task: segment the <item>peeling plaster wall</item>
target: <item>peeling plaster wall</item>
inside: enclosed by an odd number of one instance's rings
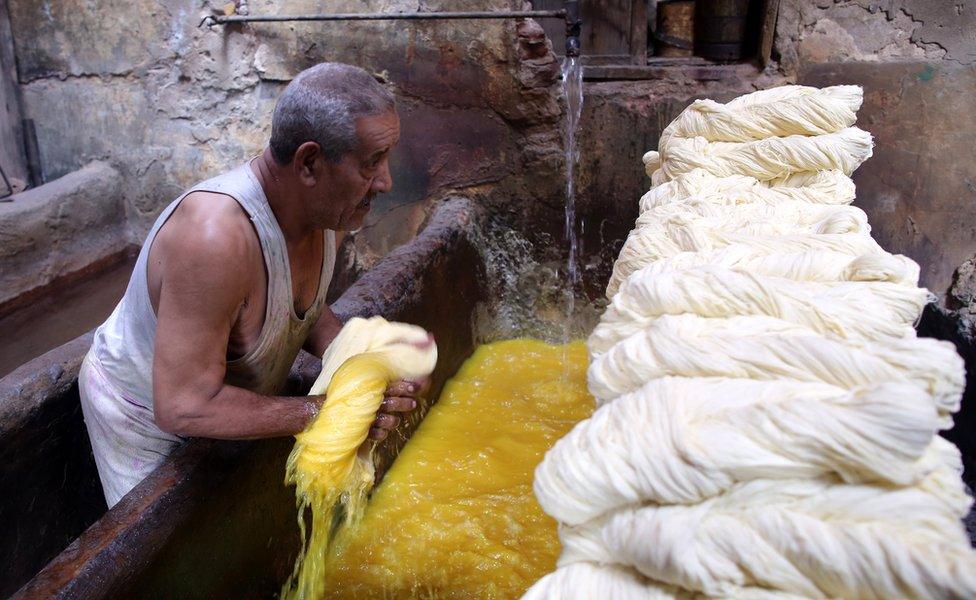
[[[351,239],[342,259],[355,275],[393,247],[412,237],[425,218],[431,199],[456,191],[493,205],[510,219],[532,222],[558,239],[564,187],[556,61],[551,53],[532,58],[523,53],[513,22],[401,22],[260,24],[200,30],[196,25],[222,3],[216,0],[170,0],[163,2],[7,0],[26,116],[36,119],[44,172],[53,179],[95,159],[108,160],[121,172],[132,241],[139,242],[160,209],[184,188],[258,153],[268,137],[271,107],[284,85],[301,69],[322,60],[342,60],[385,74],[395,83],[403,124],[403,142],[393,161],[395,190],[378,202],[365,230]],[[783,0],[779,11],[772,65],[763,72],[751,65],[731,66],[718,75],[677,67],[670,76],[649,81],[587,83],[581,134],[580,213],[586,246],[601,252],[630,227],[635,200],[649,185],[640,168],[640,154],[656,145],[661,128],[694,98],[722,98],[791,81],[816,85],[853,82],[867,88],[861,123],[877,138],[876,156],[858,171],[859,203],[869,213],[882,243],[921,262],[925,284],[944,295],[955,268],[976,251],[976,212],[968,209],[976,198],[976,179],[968,141],[976,132],[976,121],[967,107],[976,88],[976,3],[972,0]],[[291,12],[498,9],[520,8],[518,0],[445,0],[415,3],[398,0],[291,1],[256,0],[248,3],[252,14]]]
[[[522,55],[513,21],[290,23],[198,28],[202,15],[215,13],[222,2],[183,0],[152,2],[61,0],[8,0],[25,112],[36,121],[44,173],[52,180],[94,159],[110,161],[121,172],[132,241],[139,244],[159,211],[186,187],[229,168],[261,151],[270,133],[270,118],[277,95],[296,73],[320,61],[345,61],[387,76],[395,86],[403,129],[400,148],[392,160],[394,191],[378,200],[363,232],[351,238],[345,262],[359,271],[414,235],[425,218],[431,200],[458,191],[500,203],[499,190],[530,197],[547,193],[522,174],[526,165],[558,151],[558,67],[552,54],[531,59]],[[514,0],[438,0],[289,1],[249,1],[250,14],[337,12],[390,12],[414,10],[514,9],[522,6]]]
[[[879,241],[892,251],[906,254],[922,264],[922,283],[944,298],[956,268],[976,252],[976,169],[971,140],[976,138],[976,117],[972,108],[976,92],[976,0],[782,0],[778,14],[772,64],[763,71],[748,63],[706,72],[692,67],[674,67],[666,77],[645,81],[591,82],[586,84],[581,139],[580,187],[583,197],[580,213],[591,229],[627,231],[633,221],[636,199],[650,186],[640,167],[640,154],[656,146],[661,129],[693,100],[704,96],[722,100],[750,91],[793,82],[819,86],[852,83],[865,87],[865,102],[859,114],[859,125],[873,133],[876,141],[875,155],[855,173],[859,196],[856,203],[867,211]]]

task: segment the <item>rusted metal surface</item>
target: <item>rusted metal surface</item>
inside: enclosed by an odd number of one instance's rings
[[[76,380],[81,361],[91,342],[91,334],[86,334],[28,363],[0,380],[0,529],[0,560],[4,565],[0,582],[0,597],[8,596],[105,512],[105,506],[78,401]]]
[[[292,445],[290,438],[247,443],[194,439],[179,447],[156,471],[134,489],[15,594],[14,598],[215,597],[272,597],[290,570],[299,545],[293,489],[283,486],[284,462]],[[471,314],[485,292],[478,254],[464,231],[477,225],[477,209],[466,200],[456,199],[439,204],[416,240],[392,252],[351,287],[332,307],[342,318],[376,314],[421,325],[435,333],[440,355],[431,398],[473,349]],[[66,353],[66,366],[57,377],[27,376],[40,404],[44,390],[55,384],[70,386],[89,338],[79,338]],[[291,392],[304,394],[319,369],[316,361],[303,352],[292,369]],[[378,450],[380,477],[419,421],[419,415],[404,427],[404,436],[389,438]]]
[[[554,10],[506,11],[436,11],[414,12],[372,13],[337,13],[278,15],[207,15],[199,22],[198,27],[241,23],[264,22],[309,22],[348,21],[376,21],[455,20],[464,20],[523,19],[527,18],[540,19],[562,19],[566,17],[566,9]]]

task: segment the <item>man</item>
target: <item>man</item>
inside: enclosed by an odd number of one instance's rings
[[[248,440],[300,433],[315,416],[324,397],[277,397],[300,347],[320,357],[342,325],[324,301],[333,271],[339,232],[360,228],[375,196],[391,190],[389,156],[400,136],[393,94],[361,68],[325,62],[300,73],[284,90],[274,110],[270,146],[259,156],[229,172],[195,186],[163,211],[146,239],[123,299],[96,334],[79,376],[82,406],[106,500],[110,507],[155,468],[184,436]],[[400,422],[395,413],[413,410],[422,382],[397,382],[390,385],[369,437],[379,441]]]

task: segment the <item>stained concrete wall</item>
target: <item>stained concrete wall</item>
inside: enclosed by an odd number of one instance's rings
[[[221,1],[177,0],[161,3],[7,0],[26,116],[36,119],[44,171],[50,177],[61,176],[96,158],[112,162],[122,175],[122,194],[133,241],[139,241],[162,206],[186,187],[258,152],[267,140],[271,110],[279,90],[301,69],[322,60],[343,60],[386,74],[396,87],[403,124],[403,143],[393,162],[395,191],[379,201],[363,232],[353,238],[342,260],[354,275],[415,233],[434,197],[459,192],[491,203],[514,220],[537,221],[558,233],[563,189],[556,62],[551,53],[529,57],[513,22],[337,23],[266,24],[200,29],[199,18],[221,9]],[[820,85],[854,82],[866,86],[860,124],[876,136],[876,155],[856,173],[860,205],[868,212],[880,241],[893,251],[907,254],[923,264],[923,283],[943,295],[955,268],[976,251],[976,212],[968,209],[976,198],[976,175],[968,146],[976,125],[967,105],[974,92],[976,51],[974,1],[946,3],[916,0],[782,0],[778,19],[772,66],[763,71],[749,64],[717,69],[677,68],[651,81],[587,83],[581,134],[580,215],[588,249],[612,256],[615,243],[633,220],[636,199],[649,185],[640,167],[640,154],[656,145],[660,130],[691,100],[704,96],[720,99],[790,81]],[[250,13],[339,11],[388,12],[418,8],[404,0],[297,1],[286,3],[249,1]],[[422,2],[424,10],[519,8],[517,0]]]
[[[976,1],[937,2],[930,0],[783,0],[780,4],[772,64],[763,71],[752,65],[730,66],[724,69],[674,68],[667,77],[637,82],[591,82],[586,84],[580,171],[585,206],[581,210],[591,230],[628,229],[636,212],[636,200],[650,185],[639,164],[642,152],[655,147],[661,130],[693,99],[705,97],[723,100],[748,91],[792,82],[820,86],[849,83],[865,86],[865,101],[857,124],[875,135],[875,155],[856,172],[857,204],[868,212],[877,239],[890,251],[906,254],[922,264],[922,283],[944,297],[956,268],[976,252],[976,172],[971,140],[976,138],[976,117],[971,107],[976,96]]]
[[[976,134],[976,118],[972,110],[976,89],[976,1],[962,0],[950,2],[907,0],[818,2],[786,2],[779,20],[776,45],[783,66],[801,83],[824,85],[832,83],[855,83],[865,87],[865,100],[859,115],[859,125],[875,135],[875,155],[854,174],[858,195],[855,203],[867,212],[876,238],[890,251],[906,254],[921,264],[922,283],[940,296],[940,304],[928,307],[919,325],[919,333],[952,341],[966,362],[967,389],[953,429],[944,434],[961,449],[968,483],[976,486],[976,328],[973,321],[972,262],[966,263],[976,252],[976,167],[972,147]]]
[[[270,117],[276,97],[290,79],[304,68],[325,60],[348,62],[385,75],[395,85],[402,125],[402,143],[392,162],[395,191],[378,200],[363,232],[349,241],[356,250],[343,258],[358,271],[415,234],[434,198],[459,191],[498,202],[498,189],[530,199],[540,187],[521,175],[558,149],[557,65],[551,53],[528,57],[513,21],[290,23],[198,28],[202,16],[218,12],[225,2],[190,0],[141,3],[113,0],[94,3],[83,0],[8,0],[25,114],[36,121],[44,173],[54,179],[94,159],[109,161],[119,169],[132,241],[140,242],[160,209],[188,186],[231,167],[261,151],[270,133]],[[248,3],[251,14],[338,12],[390,12],[418,10],[418,3],[401,0],[289,1],[256,0]],[[516,0],[433,0],[419,3],[422,10],[510,9],[522,7]]]
[[[922,283],[940,296],[940,304],[928,307],[919,327],[919,333],[953,341],[966,361],[969,380],[961,411],[955,416],[956,427],[945,434],[961,448],[969,482],[976,486],[976,300],[973,256],[976,252],[976,162],[972,146],[976,136],[976,117],[972,108],[976,92],[976,1],[941,2],[932,0],[781,0],[772,63],[764,72],[749,64],[708,71],[692,67],[674,68],[665,79],[640,82],[589,82],[585,91],[580,174],[584,199],[579,211],[589,232],[586,242],[613,257],[618,250],[619,236],[630,228],[637,211],[637,198],[650,186],[639,161],[643,152],[656,147],[661,130],[695,98],[710,97],[721,101],[749,91],[789,82],[820,86],[852,83],[864,86],[865,94],[858,125],[874,134],[874,156],[856,171],[857,204],[867,212],[876,238],[890,251],[910,256],[921,265]]]
[[[971,143],[976,135],[976,116],[971,109],[976,92],[976,1],[936,2],[929,0],[865,0],[834,2],[821,1],[784,3],[777,30],[777,47],[782,63],[801,84],[855,83],[865,87],[865,102],[859,114],[859,125],[875,135],[875,155],[854,174],[859,194],[856,203],[868,213],[877,238],[888,250],[905,254],[922,264],[922,283],[943,297],[951,284],[953,271],[976,252],[976,169]]]

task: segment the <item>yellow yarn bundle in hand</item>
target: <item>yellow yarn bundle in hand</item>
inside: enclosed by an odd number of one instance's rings
[[[302,540],[305,540],[304,512],[306,507],[312,508],[312,527],[311,538],[296,562],[295,572],[283,590],[282,597],[315,598],[322,596],[323,568],[337,508],[344,508],[343,523],[355,520],[361,515],[367,492],[372,488],[374,476],[371,449],[364,451],[362,446],[383,400],[385,390],[391,381],[421,379],[432,373],[437,357],[436,346],[428,333],[420,327],[387,321],[379,316],[368,319],[354,318],[347,323],[324,355],[322,372],[310,391],[311,395],[326,394],[325,402],[312,424],[298,436],[287,463],[286,484],[295,484]]]

